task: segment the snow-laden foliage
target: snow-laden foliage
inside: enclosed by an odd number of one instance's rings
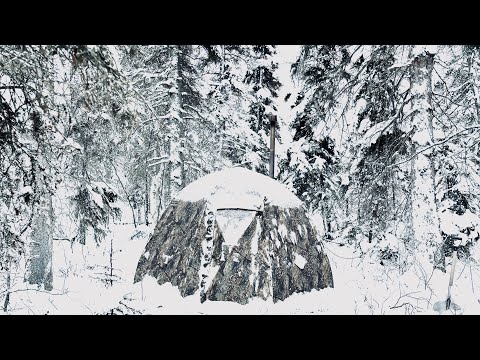
[[[354,45],[301,46],[291,69],[291,79],[279,76],[280,47],[272,45],[156,45],[148,46],[44,45],[0,46],[0,306],[7,312],[21,304],[34,291],[56,294],[60,300],[55,307],[70,301],[56,293],[63,283],[79,277],[78,288],[93,286],[98,293],[95,299],[78,301],[74,310],[98,313],[131,313],[161,311],[144,308],[134,291],[124,299],[111,280],[121,276],[109,251],[119,255],[135,239],[115,244],[111,229],[132,223],[133,239],[145,237],[145,224],[150,229],[174,196],[194,180],[216,171],[239,165],[267,175],[269,152],[269,114],[277,115],[277,179],[294,192],[309,211],[315,224],[333,252],[357,260],[351,269],[333,254],[333,273],[351,271],[343,282],[360,284],[351,291],[336,280],[337,296],[351,297],[351,304],[342,308],[325,306],[325,311],[371,313],[424,312],[443,290],[437,288],[451,269],[453,249],[457,249],[462,282],[473,294],[478,282],[478,241],[480,237],[480,49],[476,46]],[[33,297],[39,301],[38,309],[50,307],[50,300]],[[98,249],[102,250],[108,262],[100,264]],[[117,301],[106,301],[106,286]],[[461,236],[461,244],[457,247],[449,236]],[[71,262],[59,266],[59,256]],[[328,302],[329,296],[319,296],[318,301]],[[104,305],[93,311],[94,301]],[[139,260],[122,257],[125,262]]]
[[[363,253],[373,250],[381,264],[392,263],[404,270],[412,264],[445,270],[445,256],[451,256],[452,250],[448,235],[465,234],[460,256],[467,255],[478,239],[478,175],[479,170],[478,151],[479,122],[478,117],[477,48],[465,46],[405,46],[382,45],[378,46],[303,46],[299,59],[291,68],[303,86],[293,110],[296,114],[295,121],[291,123],[294,139],[283,167],[282,177],[294,187],[298,195],[314,210],[318,209],[326,222],[327,238],[336,233],[342,234],[341,241],[359,248]]]
[[[6,294],[4,308],[8,307],[8,289],[11,283],[12,266],[18,264],[21,256],[26,255],[26,278],[29,283],[42,286],[47,290],[52,288],[52,242],[58,227],[62,228],[62,221],[56,215],[57,192],[62,184],[75,191],[89,186],[96,181],[108,182],[109,178],[103,161],[113,152],[108,139],[115,131],[117,125],[110,114],[122,100],[123,81],[115,66],[108,48],[103,46],[53,46],[4,46],[0,48],[0,97],[2,109],[0,123],[0,152],[2,209],[6,216],[2,222],[0,250],[2,254],[2,266],[6,271]],[[80,222],[79,232],[85,227],[86,208],[90,206],[82,196],[82,205],[77,204],[77,217],[74,221]],[[94,230],[98,221],[106,223],[111,212],[109,207],[100,215],[95,213],[89,224]],[[11,249],[16,249],[14,257]]]

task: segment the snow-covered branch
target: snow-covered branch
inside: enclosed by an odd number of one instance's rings
[[[472,126],[459,131],[441,141],[432,144],[427,146],[416,152],[416,153],[405,160],[398,162],[394,164],[387,165],[388,168],[395,167],[411,161],[412,160],[420,154],[432,148],[443,144],[457,137],[467,131],[480,129],[480,126]]]

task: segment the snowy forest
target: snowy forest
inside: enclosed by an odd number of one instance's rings
[[[379,314],[480,314],[480,47],[460,45],[114,45],[0,45],[0,314]],[[293,275],[284,276],[286,288],[278,290],[279,302],[267,295],[234,301],[210,301],[206,286],[214,250],[202,243],[199,255],[188,244],[197,217],[175,205],[181,199],[197,200],[192,190],[179,197],[190,184],[201,190],[203,178],[223,170],[242,168],[271,178],[301,201],[298,209],[278,212],[285,223],[252,213],[243,229],[258,218],[255,229],[280,236],[281,244],[252,243],[252,275],[254,290],[262,287],[261,267],[273,279],[271,262],[259,263],[259,254],[280,252],[284,243],[321,249],[308,255],[282,255]],[[149,256],[156,234],[165,230],[160,219],[167,219],[184,233],[182,243],[160,241],[185,255],[169,264],[168,274],[153,270],[139,282],[135,273],[159,260],[166,269],[170,255]],[[298,274],[307,271],[315,256],[328,258],[318,268],[331,270],[332,284],[321,286]],[[193,277],[184,262],[197,257],[201,275],[194,273],[195,290],[190,290],[177,276]],[[271,116],[276,116],[274,142],[274,174],[269,174]],[[221,205],[206,212],[223,227]],[[219,283],[220,300],[232,292]],[[240,182],[250,182],[250,176],[236,171]],[[205,219],[207,235],[216,229]],[[309,291],[303,291],[307,283],[316,285]],[[229,244],[229,252],[240,246]],[[267,184],[262,191],[273,193]]]

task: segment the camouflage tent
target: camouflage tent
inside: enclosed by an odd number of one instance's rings
[[[282,300],[293,293],[333,287],[333,278],[329,262],[315,228],[311,223],[300,200],[283,185],[268,177],[243,168],[237,167],[209,174],[185,187],[163,213],[138,263],[134,281],[138,282],[147,275],[155,277],[160,285],[167,282],[178,287],[182,296],[198,295],[201,301],[232,301],[245,304],[253,297],[265,299]]]

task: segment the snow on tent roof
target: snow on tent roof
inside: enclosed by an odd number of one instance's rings
[[[211,173],[193,182],[184,188],[176,197],[178,200],[189,201],[197,201],[202,199],[206,199],[217,209],[226,209],[231,208],[250,209],[254,210],[263,208],[264,197],[266,197],[268,202],[272,205],[289,208],[302,206],[302,202],[284,185],[267,176],[252,171],[241,167],[235,167]]]

